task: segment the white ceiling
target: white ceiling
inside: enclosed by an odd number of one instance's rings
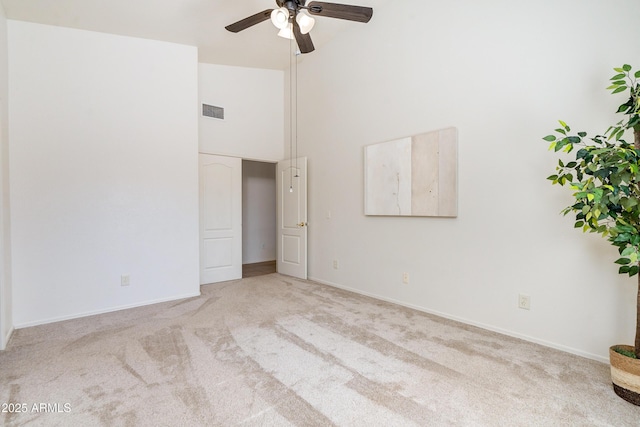
[[[38,0],[0,0],[4,8],[7,18],[17,20],[165,41],[198,46],[200,62],[261,68],[282,69],[288,65],[289,41],[277,36],[277,30],[268,20],[239,33],[232,33],[225,30],[225,26],[266,9],[276,8],[275,0]],[[365,24],[329,18],[318,17],[311,35],[316,49],[321,49],[323,45],[345,29]],[[343,3],[374,7],[374,15],[372,19],[376,19],[375,8],[392,0],[330,0],[335,3]]]

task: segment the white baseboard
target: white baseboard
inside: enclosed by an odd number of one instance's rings
[[[57,317],[18,324],[14,325],[14,329],[20,329],[35,326],[52,323],[79,318],[112,312],[150,305],[160,303],[195,297],[202,295],[199,290],[197,293],[187,294],[178,296],[146,301],[139,303],[112,307],[105,309],[79,313],[71,315]]]
[[[558,350],[608,364],[609,358],[593,354],[552,342],[547,341],[490,325],[485,324],[460,317],[414,305],[357,289],[352,288],[314,277],[309,277],[309,280],[365,296],[392,303],[419,311],[480,328],[541,345]]]

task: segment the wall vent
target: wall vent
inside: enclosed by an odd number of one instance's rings
[[[216,106],[205,104],[203,102],[202,107],[202,114],[203,116],[215,118],[224,120],[224,108]]]

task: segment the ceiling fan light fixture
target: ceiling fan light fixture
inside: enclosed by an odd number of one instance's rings
[[[295,40],[301,53],[306,54],[315,50],[309,31],[314,27],[316,15],[320,16],[364,23],[369,22],[373,14],[373,8],[339,3],[331,3],[320,1],[310,1],[307,6],[307,0],[275,0],[277,8],[273,9],[269,8],[240,20],[225,27],[229,31],[235,33],[245,30],[255,25],[270,19],[275,27],[279,29],[279,36]]]
[[[294,39],[293,28],[292,24],[289,24],[283,28],[278,32],[278,36],[291,40]]]
[[[315,24],[315,19],[309,15],[304,11],[301,10],[296,16],[296,20],[300,28],[301,34],[305,34],[309,33]]]
[[[277,8],[279,9],[274,9],[271,13],[271,20],[274,25],[281,30],[287,26],[289,21],[290,13],[288,9],[284,7]]]

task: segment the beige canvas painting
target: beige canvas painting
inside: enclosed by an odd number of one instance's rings
[[[371,145],[365,147],[365,215],[400,216],[420,216],[457,217],[457,129],[453,127]]]

